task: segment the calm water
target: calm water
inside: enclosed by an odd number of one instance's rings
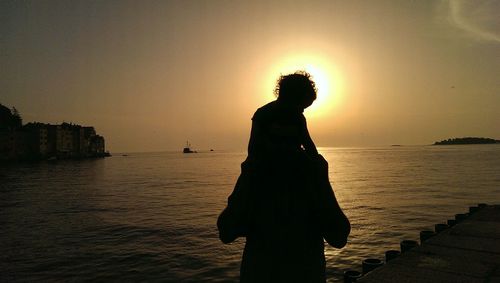
[[[239,164],[245,159],[245,153],[206,153],[187,155],[176,153],[158,153],[119,155],[105,159],[21,165],[0,168],[0,281],[96,281],[237,282],[244,239],[227,246],[219,242],[215,223],[239,174]],[[360,261],[367,257],[383,258],[384,250],[397,249],[401,239],[418,239],[419,230],[432,228],[435,223],[442,222],[480,202],[500,204],[500,146],[496,145],[471,146],[358,148],[325,148],[322,152],[330,164],[330,176],[339,202],[352,223],[352,232],[348,246],[341,250],[326,248],[329,281],[338,281],[344,269],[360,269]]]

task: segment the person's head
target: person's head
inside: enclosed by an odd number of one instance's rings
[[[278,79],[274,93],[277,97],[278,101],[285,104],[303,109],[309,107],[317,97],[317,90],[314,82],[312,79],[310,74],[304,71],[298,71],[287,75],[283,75]]]

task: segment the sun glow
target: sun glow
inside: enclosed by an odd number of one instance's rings
[[[341,78],[334,65],[323,58],[318,56],[298,55],[293,56],[287,56],[275,65],[271,67],[267,76],[267,84],[271,90],[275,87],[276,81],[280,75],[284,75],[292,73],[298,70],[302,70],[308,72],[312,77],[318,91],[316,100],[305,112],[308,117],[316,117],[325,116],[331,114],[339,101],[341,89]]]

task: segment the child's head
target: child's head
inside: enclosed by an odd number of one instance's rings
[[[310,74],[304,71],[297,71],[294,73],[280,76],[277,82],[277,84],[274,92],[280,102],[290,105],[296,106],[304,109],[310,106],[317,97],[317,90],[314,82],[311,78]]]

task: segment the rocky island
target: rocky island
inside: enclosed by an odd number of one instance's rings
[[[434,143],[434,145],[456,145],[475,144],[493,144],[500,143],[500,140],[496,140],[491,138],[475,137],[464,137],[462,138],[456,138],[439,141]]]

